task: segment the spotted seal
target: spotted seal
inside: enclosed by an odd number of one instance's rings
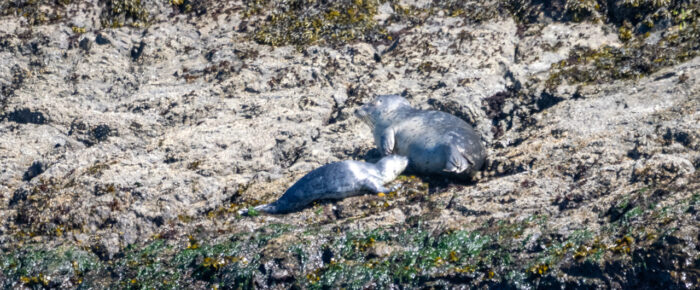
[[[367,123],[372,129],[375,142],[382,155],[397,154],[409,157],[409,164],[408,168],[422,174],[439,174],[462,179],[468,179],[483,165],[486,154],[478,133],[468,124],[459,118],[445,112],[414,109],[406,99],[397,95],[382,95],[355,111],[355,115]]]
[[[383,185],[393,180],[406,168],[408,161],[406,157],[395,155],[389,155],[381,159],[375,164],[352,160],[330,163],[314,170],[305,175],[293,185],[275,202],[255,207],[256,210],[274,214],[296,211],[316,200],[327,199],[338,199],[361,194],[364,190],[376,193],[390,191]]]

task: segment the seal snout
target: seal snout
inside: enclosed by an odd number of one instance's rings
[[[407,157],[398,155],[388,155],[381,159],[377,164],[377,165],[382,173],[385,183],[390,181],[394,179],[404,171],[409,163],[409,159]]]
[[[364,122],[368,124],[372,124],[369,114],[367,111],[366,106],[363,106],[355,110],[354,113],[355,116]]]
[[[366,113],[362,111],[362,110],[360,107],[359,109],[355,109],[354,111],[354,115],[357,117],[362,118]]]

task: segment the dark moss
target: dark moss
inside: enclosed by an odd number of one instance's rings
[[[137,27],[141,27],[146,26],[149,22],[149,15],[148,11],[144,9],[141,0],[109,0],[104,2],[104,8],[100,17],[101,23],[103,27],[119,28],[125,25]]]
[[[170,0],[170,4],[177,8],[180,13],[192,14],[198,16],[204,15],[212,9],[209,8],[216,8],[213,10],[220,12],[216,7],[219,1],[190,0]]]
[[[559,21],[600,21],[610,23],[620,27],[625,26],[630,33],[641,34],[654,29],[665,29],[670,25],[677,24],[685,19],[692,18],[696,12],[689,12],[697,8],[697,3],[680,0],[661,1],[649,0],[619,1],[595,0],[559,0],[553,1],[531,0],[511,0],[503,2],[503,7],[509,11],[521,25],[527,25],[541,22],[543,17]]]
[[[100,45],[110,44],[112,42],[102,33],[98,33],[95,39],[95,44],[96,42],[99,46]]]
[[[636,79],[648,75],[665,67],[680,63],[698,55],[700,44],[700,38],[696,37],[700,30],[699,23],[694,19],[682,29],[675,29],[662,33],[662,39],[654,43],[648,43],[642,39],[636,39],[622,47],[605,46],[598,49],[592,49],[584,47],[578,47],[573,49],[566,60],[552,65],[549,78],[546,82],[548,88],[554,88],[565,81],[570,84],[585,83],[598,83],[621,79]]]
[[[323,2],[300,0],[286,2],[270,1],[257,1],[249,3],[249,14],[260,13],[264,9],[272,12],[259,24],[253,34],[253,39],[259,43],[275,46],[290,45],[303,46],[317,43],[333,45],[356,41],[368,41],[373,42],[387,40],[387,34],[376,23],[373,18],[377,11],[378,2],[374,0],[350,0]]]
[[[58,22],[65,19],[65,7],[72,1],[68,0],[41,0],[27,1],[9,0],[7,1],[0,1],[0,16],[20,16],[26,18],[30,26],[31,25],[40,25]]]
[[[104,124],[102,124],[97,126],[91,130],[91,135],[98,141],[103,141],[107,140],[108,136],[112,133],[112,129],[108,126]]]
[[[9,84],[4,82],[0,87],[0,114],[4,115],[6,109],[10,99],[15,96],[15,91],[19,89],[25,82],[25,81],[31,77],[31,72],[27,70],[16,64],[11,69],[12,77]],[[27,120],[24,118],[26,111],[20,109],[20,114],[21,120]],[[30,111],[31,118],[28,120],[40,121],[37,116],[31,115],[34,113]],[[9,116],[3,116],[2,120]],[[43,113],[41,116],[43,117]]]

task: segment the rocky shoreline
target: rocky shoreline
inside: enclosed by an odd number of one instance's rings
[[[0,4],[0,284],[1,288],[290,288],[377,288],[465,286],[495,288],[696,288],[700,280],[700,109],[700,6],[686,1],[427,1],[208,1],[61,0],[55,1],[7,1]],[[400,93],[417,108],[447,111],[474,126],[481,133],[490,158],[472,182],[457,182],[438,177],[400,175],[397,190],[382,196],[368,195],[321,203],[288,215],[239,216],[237,210],[276,199],[295,180],[325,163],[349,159],[374,161],[379,157],[367,127],[351,113],[377,94]]]

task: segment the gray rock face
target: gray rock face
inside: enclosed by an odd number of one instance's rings
[[[620,30],[611,23],[543,21],[532,27],[523,26],[522,20],[500,14],[475,22],[454,11],[430,11],[430,0],[380,4],[370,21],[384,28],[391,41],[348,41],[337,46],[318,41],[305,45],[268,46],[254,41],[256,29],[269,14],[237,2],[143,1],[146,14],[117,13],[100,1],[64,1],[69,4],[44,5],[44,22],[0,7],[0,250],[8,251],[28,245],[81,247],[106,260],[120,257],[126,247],[156,237],[168,237],[169,241],[187,241],[190,234],[204,231],[213,236],[252,232],[274,223],[291,224],[304,231],[310,224],[321,229],[351,231],[420,224],[434,231],[471,230],[494,220],[523,221],[533,216],[548,216],[546,223],[561,238],[586,229],[597,234],[612,220],[625,218],[633,208],[653,208],[691,200],[700,188],[700,59],[692,51],[677,59],[659,58],[660,69],[644,71],[638,78],[596,79],[584,72],[611,69],[606,57],[633,50],[620,38]],[[373,196],[355,197],[281,217],[242,219],[234,213],[240,208],[273,201],[299,177],[327,163],[349,159],[376,161],[372,133],[351,113],[377,94],[401,94],[419,108],[449,112],[470,124],[483,136],[488,158],[476,181],[465,185],[430,179],[423,195],[410,191],[394,204]],[[697,245],[697,206],[690,205],[681,218],[664,223]],[[282,267],[269,258],[272,280],[285,281],[314,269]],[[690,19],[682,31],[676,24],[663,31],[654,30],[644,43],[672,42],[671,34],[693,30]],[[529,249],[537,251],[555,243],[536,238],[545,234],[531,229],[518,236]],[[383,257],[401,249],[396,245],[375,245],[374,256]],[[625,243],[605,239],[611,252]],[[697,257],[697,248],[682,248],[687,257]],[[615,77],[640,67],[624,65]],[[289,255],[284,247],[270,250]],[[318,263],[321,254],[308,258]]]

